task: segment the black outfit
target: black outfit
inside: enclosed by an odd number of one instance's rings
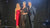
[[[28,14],[24,15],[21,14],[21,19],[20,24],[20,28],[30,28],[29,18]],[[25,9],[22,9],[22,13],[25,12],[23,13],[28,13],[27,8],[23,8]]]

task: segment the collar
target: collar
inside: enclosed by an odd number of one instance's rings
[[[32,7],[31,5],[30,8]]]

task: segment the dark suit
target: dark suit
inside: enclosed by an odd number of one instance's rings
[[[31,27],[34,28],[33,26],[35,25],[33,24],[34,22],[34,16],[36,13],[36,9],[33,7],[29,8],[28,6],[29,14],[29,15],[31,23]]]

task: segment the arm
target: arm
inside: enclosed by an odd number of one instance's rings
[[[36,14],[36,8],[34,7],[32,7],[35,14]]]
[[[27,7],[27,11],[30,11],[28,9]]]
[[[15,21],[16,19],[16,8],[15,10]]]

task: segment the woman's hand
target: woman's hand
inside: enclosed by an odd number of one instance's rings
[[[19,28],[19,26],[16,27]]]
[[[29,14],[27,13],[21,13],[24,15]]]

